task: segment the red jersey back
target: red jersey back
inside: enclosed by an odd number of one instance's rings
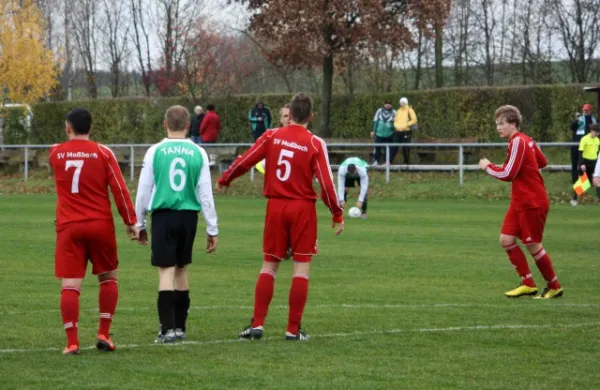
[[[485,170],[492,176],[500,180],[512,182],[511,197],[511,206],[518,211],[536,208],[549,208],[549,201],[543,179],[539,171],[547,165],[547,160],[532,138],[525,134],[518,132],[510,138],[506,160],[502,166],[497,166],[490,163]]]
[[[128,189],[122,175],[115,156],[109,148],[91,141],[74,139],[61,144],[54,145],[50,152],[50,164],[53,168],[57,192],[57,208],[56,213],[57,227],[68,223],[90,220],[113,220],[108,187],[110,187],[119,212],[125,224],[132,225],[137,222],[133,205]]]
[[[276,198],[317,201],[317,194],[313,186],[313,180],[316,176],[321,186],[321,196],[323,201],[330,209],[335,218],[341,221],[343,215],[343,211],[338,203],[325,142],[302,126],[295,125],[267,130],[253,145],[251,149],[238,159],[234,163],[222,176],[219,180],[220,184],[228,186],[232,180],[246,172],[264,158],[265,162],[265,177],[263,193],[266,198]]]

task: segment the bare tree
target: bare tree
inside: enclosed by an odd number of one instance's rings
[[[596,0],[573,0],[569,1],[559,0],[554,0],[553,3],[557,22],[563,45],[568,57],[571,74],[573,82],[585,82],[589,80],[590,73],[592,69],[592,59],[598,47],[600,39],[600,1]]]
[[[69,14],[70,20],[78,51],[84,67],[89,96],[94,99],[98,96],[97,73],[97,43],[96,35],[97,25],[96,20],[97,8],[96,1],[92,0],[72,0],[65,6],[70,7]]]
[[[111,93],[113,97],[121,96],[121,81],[124,56],[127,54],[127,50],[130,22],[126,15],[125,8],[126,4],[119,0],[102,0],[102,19],[98,26],[98,30],[101,32],[102,44],[102,51],[108,63],[111,75]]]
[[[143,0],[130,0],[130,6],[132,27],[132,38],[143,82],[146,96],[150,96],[151,92],[151,83],[150,76],[152,72],[152,61],[150,53],[150,35],[148,25],[148,17],[145,11],[149,5]]]

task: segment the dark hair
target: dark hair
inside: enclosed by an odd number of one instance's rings
[[[595,124],[591,124],[590,127],[590,131],[594,131],[600,133],[600,124],[596,123]]]
[[[354,174],[356,172],[356,168],[355,164],[350,164],[347,166],[347,170],[350,174]]]
[[[182,131],[186,130],[190,120],[190,115],[187,109],[182,106],[176,105],[171,107],[166,111],[165,118],[167,122],[167,126],[170,131]]]
[[[208,104],[206,107],[207,110],[210,111],[214,111],[216,109],[214,104]]]
[[[290,113],[292,118],[294,122],[300,124],[304,124],[308,122],[312,112],[313,103],[311,97],[303,93],[299,93],[294,96],[290,105]]]
[[[82,135],[89,134],[91,129],[92,121],[92,115],[88,110],[80,108],[76,108],[71,110],[66,117],[66,121],[70,124],[73,129],[74,133],[78,135]]]
[[[519,130],[522,118],[521,114],[518,108],[514,106],[510,105],[505,105],[500,107],[496,110],[495,115],[496,119],[501,118],[506,122],[510,124],[514,124],[517,129]]]
[[[385,100],[384,103],[384,105],[389,104],[391,105],[392,104],[391,100]]]

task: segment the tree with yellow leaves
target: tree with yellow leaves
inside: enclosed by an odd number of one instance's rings
[[[31,0],[0,0],[0,104],[9,102],[33,104],[48,94],[57,81],[58,69],[52,51],[44,46],[44,19],[40,10]]]

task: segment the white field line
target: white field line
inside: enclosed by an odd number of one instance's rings
[[[374,335],[424,333],[470,332],[481,331],[510,330],[552,329],[562,328],[565,329],[588,328],[600,326],[600,322],[593,323],[555,324],[545,324],[541,325],[533,324],[529,325],[525,324],[506,324],[490,325],[462,326],[439,328],[390,329],[386,330],[358,331],[354,332],[322,334],[312,335],[313,339],[324,338],[339,338]],[[133,349],[153,347],[175,348],[189,346],[197,346],[219,344],[246,343],[249,341],[241,341],[237,339],[222,339],[220,340],[192,341],[185,341],[174,344],[133,344],[117,345],[117,349]],[[30,353],[51,352],[57,352],[61,350],[55,347],[47,348],[32,348],[0,349],[0,354]],[[284,339],[281,337],[269,337],[262,339],[267,341],[280,340]],[[90,350],[95,349],[95,346],[80,347],[81,350]]]
[[[476,304],[444,303],[420,304],[366,304],[327,304],[307,305],[308,311],[312,308],[323,309],[333,308],[350,309],[404,309],[449,308],[489,307],[490,308],[522,308],[522,306],[512,306],[508,303],[504,304]],[[215,305],[213,306],[193,306],[189,308],[192,310],[206,311],[211,310],[252,310],[254,306],[244,305]],[[559,307],[600,308],[600,303],[596,304],[592,303],[557,303],[543,302],[544,307],[550,306]],[[15,311],[0,312],[3,315],[22,315],[46,313],[60,313],[59,309],[43,309],[39,310]],[[135,308],[131,307],[121,307],[117,306],[117,316],[119,312],[131,312],[151,310],[155,310],[155,307],[148,306]],[[287,309],[289,305],[271,305],[269,309]],[[86,311],[97,312],[99,308],[86,308],[81,311]]]

